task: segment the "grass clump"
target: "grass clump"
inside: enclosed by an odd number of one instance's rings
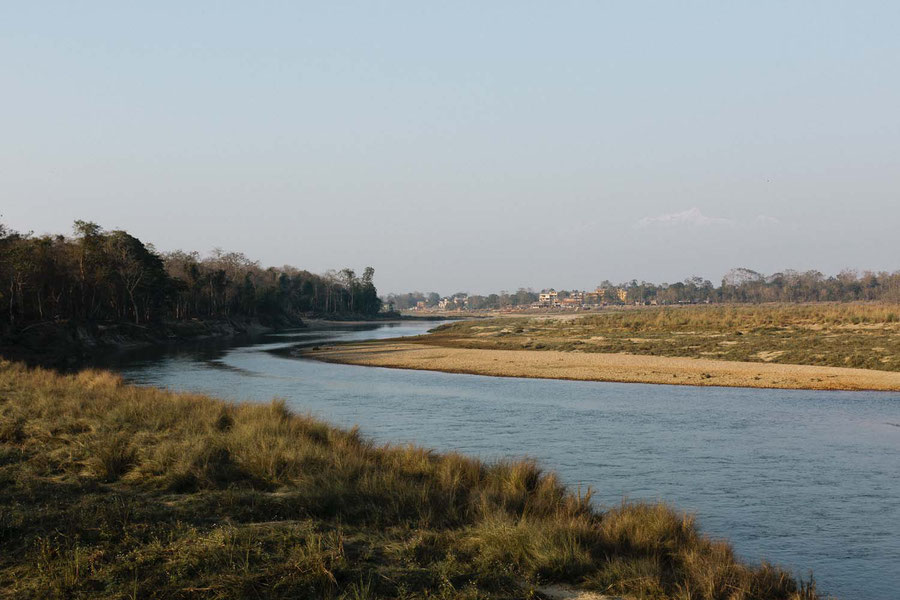
[[[104,482],[112,482],[117,480],[129,470],[137,461],[137,453],[126,436],[121,434],[110,434],[99,439],[92,450],[88,460],[92,473]]]
[[[110,373],[91,371],[65,376],[3,362],[0,366],[0,597],[17,598],[509,598],[540,597],[537,586],[553,582],[640,598],[745,599],[813,599],[816,591],[773,566],[750,566],[736,560],[729,546],[702,536],[691,519],[661,504],[626,504],[601,512],[592,505],[589,494],[572,493],[532,461],[481,462],[455,453],[440,454],[414,446],[375,445],[354,430],[339,429],[289,411],[283,402],[232,405],[205,396],[129,386]]]

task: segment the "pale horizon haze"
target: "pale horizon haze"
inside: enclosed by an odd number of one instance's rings
[[[313,271],[374,266],[379,293],[422,291],[486,293],[523,287],[591,288],[603,280],[678,281],[695,274],[716,282],[733,266],[769,273],[789,268],[834,274],[843,269],[900,270],[900,4],[894,2],[624,3],[588,2],[467,2],[75,3],[37,1],[0,6],[0,222],[20,231],[71,234],[74,219],[93,220],[108,229],[124,229],[161,251],[223,248],[272,266],[288,264]]]

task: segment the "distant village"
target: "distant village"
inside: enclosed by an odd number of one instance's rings
[[[621,305],[693,304],[698,301],[676,301],[672,302],[655,298],[649,299],[637,299],[633,290],[622,287],[597,287],[594,291],[545,289],[538,293],[528,292],[534,298],[526,298],[531,302],[523,302],[521,290],[517,297],[506,296],[512,301],[505,303],[494,297],[476,296],[460,293],[449,296],[415,301],[414,305],[409,306],[407,310],[422,312],[470,311],[491,309],[506,312],[518,312],[531,310],[552,309],[580,311],[596,309],[604,306]],[[709,303],[711,299],[707,298],[700,303]]]

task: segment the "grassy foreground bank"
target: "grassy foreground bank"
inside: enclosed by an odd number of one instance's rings
[[[663,505],[627,504],[602,513],[591,507],[588,495],[565,489],[558,480],[529,461],[488,464],[453,453],[440,454],[416,447],[377,446],[358,434],[290,413],[282,403],[233,405],[207,397],[124,385],[117,376],[95,370],[67,376],[0,362],[0,597],[16,598],[529,598],[542,582],[563,582],[605,593],[640,598],[724,599],[813,599],[816,591],[775,567],[737,562],[729,545],[700,535],[691,519]]]

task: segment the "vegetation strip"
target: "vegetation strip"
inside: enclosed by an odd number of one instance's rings
[[[299,598],[541,598],[540,585],[565,584],[603,593],[650,598],[815,599],[815,584],[799,582],[782,570],[766,564],[751,566],[737,561],[729,544],[701,536],[692,519],[660,504],[627,504],[601,512],[592,506],[589,494],[573,493],[530,461],[486,463],[453,453],[441,454],[413,446],[377,446],[358,434],[290,413],[280,401],[267,404],[229,404],[209,397],[124,385],[117,376],[95,370],[67,376],[0,362],[0,596],[12,598]]]
[[[467,348],[515,350],[550,350],[591,353],[623,353],[653,356],[671,356],[749,362],[860,368],[900,372],[900,304],[872,303],[839,304],[823,303],[800,305],[700,306],[672,308],[644,308],[624,311],[616,310],[583,316],[560,315],[526,318],[505,318],[448,324],[414,340],[431,345]]]

